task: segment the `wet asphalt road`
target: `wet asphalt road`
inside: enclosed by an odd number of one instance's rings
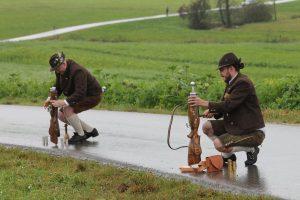
[[[88,139],[90,140],[82,145],[62,147],[59,140],[58,148],[63,151],[72,152],[77,154],[90,155],[97,159],[108,159],[140,167],[149,168],[156,170],[163,173],[180,174],[178,167],[181,165],[186,165],[187,153],[187,149],[173,151],[169,149],[166,142],[167,132],[170,116],[166,115],[122,112],[102,111],[90,110],[79,115],[85,121],[96,127],[102,134],[98,137]],[[192,181],[218,188],[238,192],[242,192],[264,194],[269,194],[278,197],[289,199],[300,199],[300,174],[299,170],[300,162],[299,158],[300,154],[296,148],[298,145],[300,137],[300,126],[286,125],[267,124],[266,131],[266,138],[261,149],[258,161],[255,166],[245,167],[244,164],[246,157],[245,153],[238,153],[237,169],[236,174],[232,175],[225,168],[222,172],[210,174],[191,175],[185,174]],[[49,146],[43,147],[42,137],[48,135],[49,119],[49,114],[42,107],[18,106],[14,106],[0,105],[0,143],[15,144],[48,149],[52,149],[54,145],[49,142]],[[171,144],[174,146],[184,145],[188,144],[188,139],[185,137],[189,130],[186,126],[187,121],[187,117],[183,116],[176,116],[173,123]],[[218,154],[214,149],[212,144],[208,137],[201,135],[201,144],[203,152],[202,157]],[[61,133],[64,133],[63,124],[61,124]],[[70,134],[73,128],[69,128]],[[205,122],[204,118],[201,123]]]

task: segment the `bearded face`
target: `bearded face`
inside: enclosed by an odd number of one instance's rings
[[[229,82],[232,78],[232,77],[229,71],[229,67],[223,67],[219,69],[220,75],[224,81],[224,82],[228,84]]]
[[[54,70],[57,71],[55,72],[62,74],[65,72],[67,65],[67,64],[68,63],[64,62]]]

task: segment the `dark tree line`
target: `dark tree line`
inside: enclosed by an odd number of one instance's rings
[[[217,4],[219,8],[220,20],[224,26],[230,28],[232,26],[230,9],[229,0],[218,0]]]
[[[216,19],[213,17],[216,12],[210,10],[209,0],[197,0],[188,5],[182,5],[178,10],[179,16],[183,19],[188,19],[190,27],[194,29],[207,29],[212,28],[216,26],[223,26],[229,28],[233,27],[235,25],[241,25],[247,23],[259,22],[266,21],[270,21],[272,18],[272,12],[271,7],[259,2],[240,6],[235,6],[231,4],[230,0],[217,0],[218,13],[219,17]]]

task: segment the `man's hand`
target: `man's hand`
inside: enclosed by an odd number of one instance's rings
[[[191,106],[200,106],[206,108],[208,107],[208,101],[206,101],[202,99],[197,96],[189,96],[188,99],[188,104]]]
[[[66,105],[66,104],[64,100],[50,100],[50,103],[55,107],[62,107]]]
[[[51,103],[50,102],[50,98],[48,97],[45,101],[43,106],[45,110],[46,108],[47,110],[47,108]]]
[[[210,109],[208,109],[203,112],[203,116],[206,118],[212,118],[214,115],[214,113],[212,113],[208,110]]]

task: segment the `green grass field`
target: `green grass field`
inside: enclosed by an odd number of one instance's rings
[[[63,27],[95,22],[126,18],[156,15],[165,13],[166,7],[169,7],[170,13],[175,13],[182,4],[188,4],[191,0],[153,0],[149,1],[143,0],[92,0],[59,0],[43,1],[37,0],[2,0],[0,3],[0,39],[10,38],[25,35],[27,35]],[[216,2],[211,0],[212,7],[215,7]],[[242,1],[240,0],[234,0],[235,4]]]
[[[258,196],[233,195],[228,193],[223,193],[219,192],[193,184],[190,181],[160,178],[149,172],[142,172],[133,170],[116,168],[108,165],[101,165],[95,162],[87,161],[80,161],[68,158],[60,158],[30,151],[26,151],[19,149],[7,149],[0,146],[0,155],[2,159],[0,161],[0,199],[102,199],[228,199],[226,200],[235,199],[247,200],[256,199],[271,199],[270,197]]]
[[[220,56],[229,51],[233,51],[245,62],[246,66],[242,72],[250,76],[257,87],[258,94],[263,104],[264,109],[268,109],[268,120],[282,121],[278,115],[269,110],[283,109],[287,110],[299,108],[300,101],[297,93],[299,85],[296,84],[287,89],[285,78],[290,76],[299,77],[300,21],[298,12],[300,8],[300,1],[278,5],[278,22],[256,23],[245,25],[231,29],[220,28],[204,31],[187,29],[187,22],[176,17],[114,25],[90,29],[39,40],[16,43],[2,43],[0,51],[0,65],[3,70],[0,78],[2,90],[0,97],[0,102],[5,103],[39,104],[47,95],[47,87],[54,77],[48,71],[48,58],[55,51],[62,50],[71,58],[90,69],[97,77],[103,85],[108,86],[108,97],[102,101],[102,108],[129,110],[142,110],[149,109],[150,112],[167,112],[177,101],[156,104],[138,103],[139,94],[132,101],[132,97],[116,98],[121,93],[125,93],[132,85],[137,88],[127,95],[134,95],[146,89],[147,98],[162,98],[169,95],[167,90],[155,97],[151,97],[157,87],[161,87],[161,79],[168,80],[172,74],[171,70],[175,65],[179,69],[189,66],[189,71],[194,77],[211,76],[210,87],[204,91],[199,90],[199,94],[203,97],[216,99],[222,92],[223,85],[215,69]],[[162,13],[161,9],[167,4],[175,11],[182,1],[152,1],[145,4],[140,4],[133,0],[124,2],[114,1],[95,1],[89,0],[79,9],[81,2],[77,1],[67,9],[73,9],[72,17],[66,18],[63,25],[71,25],[77,22],[76,13],[83,13],[93,5],[93,9],[106,8],[104,12],[87,14],[80,23],[93,22],[92,17],[96,16],[103,20],[125,17],[129,17],[129,15],[142,16]],[[18,26],[14,33],[8,32],[12,20],[12,13],[6,13],[7,20],[3,26],[5,30],[1,30],[0,34],[6,34],[11,36],[31,30],[31,23],[38,29],[48,28],[36,19],[27,24],[25,17],[23,22],[26,27]],[[19,84],[25,87],[24,92],[7,92],[10,78],[16,75],[20,81],[14,84],[17,89]],[[27,3],[32,12],[28,13],[20,13],[19,15],[32,16],[39,12],[36,2],[32,0]],[[55,2],[43,6],[45,17],[50,14]],[[25,5],[15,0],[14,9],[20,9]],[[49,24],[55,21],[55,17],[44,20],[45,24]],[[4,1],[0,3],[9,7],[11,3]],[[293,117],[293,122],[299,123],[300,119]],[[69,1],[62,1],[60,5],[67,5]],[[129,7],[133,5],[133,12],[128,12]],[[118,15],[113,14],[115,10],[121,10]],[[292,90],[287,94],[283,92],[288,90]],[[276,103],[281,105],[274,106],[272,102]],[[293,97],[290,103],[289,97]]]
[[[190,0],[154,0],[148,1],[126,0],[64,0],[53,0],[49,1],[31,0],[1,0],[0,3],[0,39],[10,38],[18,36],[27,35],[44,31],[52,30],[54,27],[57,28],[95,22],[117,19],[161,14],[165,12],[166,7],[169,6],[171,12],[175,12],[180,5]]]
[[[172,18],[130,23],[96,28],[93,29],[80,31],[63,35],[58,38],[61,40],[80,40],[98,42],[155,42],[178,43],[186,43],[190,44],[197,43],[257,43],[276,43],[299,42],[300,38],[299,34],[300,30],[300,18],[284,18],[274,22],[269,22],[248,24],[231,29],[223,28],[217,28],[210,30],[193,30],[187,28],[187,22],[177,17],[172,17]],[[296,5],[300,4],[298,1]]]

